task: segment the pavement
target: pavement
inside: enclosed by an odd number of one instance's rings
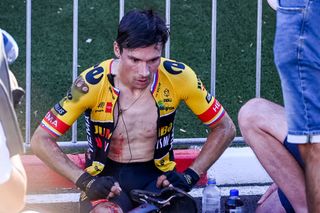
[[[29,194],[27,197],[27,204],[24,210],[34,211],[38,213],[61,213],[59,212],[68,213],[79,213],[79,206],[78,202],[79,196],[79,191],[72,190],[71,192],[67,190],[61,193],[55,192],[56,193],[40,194]],[[257,206],[257,202],[269,185],[251,185],[249,186],[220,186],[221,194],[222,195],[221,202],[221,212],[224,212],[224,204],[226,201],[230,189],[234,188],[238,189],[240,193],[240,197],[245,205],[245,212],[250,213],[254,213]],[[196,201],[198,206],[199,212],[201,212],[201,197],[203,188],[196,188],[189,193],[194,197]]]
[[[260,197],[265,192],[272,181],[271,179],[262,167],[250,148],[246,147],[240,148],[228,148],[212,167],[207,172],[208,177],[215,177],[218,185],[221,191],[222,198],[221,201],[221,212],[224,212],[224,204],[228,196],[230,189],[235,188],[239,190],[240,196],[245,205],[245,212],[249,213],[254,212],[257,206],[256,204]],[[68,188],[58,188],[53,191],[46,191],[47,187],[43,187],[40,183],[41,187],[41,193],[33,192],[28,192],[25,210],[30,210],[41,213],[79,213],[79,208],[78,204],[79,196],[79,190]],[[201,213],[201,197],[203,188],[195,188],[190,193],[197,201],[199,209]],[[44,171],[40,173],[44,175],[48,172]],[[30,170],[36,171],[31,165]],[[52,187],[57,185],[51,183]],[[45,181],[47,185],[49,180]],[[69,186],[67,184],[63,186]]]
[[[67,203],[69,204],[63,203],[57,203],[53,204],[28,204],[25,210],[30,210],[35,211],[41,213],[79,213],[79,210],[78,203]],[[254,213],[257,205],[256,204],[260,197],[260,196],[255,195],[253,196],[241,196],[242,201],[245,203],[245,212],[252,213]],[[224,209],[224,204],[227,198],[226,196],[223,196],[221,200],[221,212],[224,212],[225,208]],[[201,198],[196,198],[196,200],[198,207],[200,213],[201,211]]]

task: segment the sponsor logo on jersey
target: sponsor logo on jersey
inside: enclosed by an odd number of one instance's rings
[[[98,161],[93,161],[91,166],[87,167],[85,170],[90,174],[94,176],[100,173],[102,172],[100,171],[103,171],[105,165],[102,163]]]
[[[176,75],[182,73],[182,72],[185,68],[185,65],[181,63],[172,61],[165,61],[164,60],[163,65],[166,70],[167,71],[171,74]]]
[[[216,122],[222,118],[225,112],[221,104],[215,99],[214,100],[211,106],[203,113],[199,115],[198,116],[198,117],[201,121],[207,125],[210,125]]]
[[[159,100],[157,103],[157,104],[159,108],[159,110],[165,110],[166,111],[176,109],[172,106],[167,106],[163,103],[165,102],[169,102],[172,100],[170,99],[166,99],[166,101]]]
[[[200,78],[197,77],[197,88],[203,91],[205,90],[204,86]]]
[[[164,107],[164,110],[166,111],[176,109],[172,106],[168,106]]]
[[[88,115],[86,115],[84,116],[85,120],[85,124],[87,137],[88,145],[88,151],[92,153],[94,151],[92,139],[91,134],[91,123],[90,116]]]
[[[164,110],[165,108],[164,104],[162,100],[159,100],[157,104],[160,110]]]
[[[212,95],[208,92],[207,91],[206,99],[207,103],[211,103],[210,102],[212,99]]]
[[[97,109],[93,112],[104,112],[105,102],[100,102],[97,107],[99,109]]]
[[[104,108],[105,104],[105,102],[101,102],[98,104],[98,108]]]
[[[68,100],[72,100],[73,96],[72,97],[71,89],[69,89],[67,93],[67,98]]]
[[[221,108],[221,104],[217,101],[215,100],[213,107],[212,105],[212,109],[213,109],[215,113],[219,112],[219,111]]]
[[[164,95],[165,97],[169,97],[170,93],[168,89],[166,88],[164,91]]]
[[[156,149],[161,149],[165,147],[169,146],[171,147],[173,139],[170,134],[168,135],[167,135],[163,137],[158,140],[157,141],[156,145]]]
[[[101,137],[109,139],[110,137],[111,139],[111,130],[108,128],[97,125],[94,125],[94,134],[97,135],[101,136]]]
[[[156,91],[158,94],[161,88],[161,83],[159,81],[158,86]]]
[[[70,126],[69,125],[65,123],[61,120],[50,110],[46,115],[43,120],[44,120],[44,122],[48,124],[48,125],[52,127],[60,133],[64,133],[68,130]]]
[[[58,103],[54,105],[54,109],[58,114],[62,116],[67,112],[60,104],[61,103]]]
[[[104,69],[103,68],[96,65],[93,69],[88,72],[85,77],[87,82],[94,85],[99,83],[103,76]]]
[[[169,123],[168,125],[160,127],[159,131],[158,135],[159,133],[159,137],[161,137],[171,132],[173,127],[173,122]]]
[[[107,102],[105,109],[106,114],[107,113],[111,113],[112,111],[113,103],[111,102]]]

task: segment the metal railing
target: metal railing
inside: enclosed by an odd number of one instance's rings
[[[27,28],[26,37],[26,120],[25,141],[27,147],[30,143],[31,121],[30,117],[31,113],[31,26],[32,0],[27,0],[26,15],[27,13],[26,22],[26,30]],[[216,74],[216,37],[217,15],[217,0],[212,0],[211,44],[211,81],[210,90],[211,94],[215,96]],[[261,83],[261,42],[262,20],[262,0],[257,0],[257,26],[256,69],[256,97],[260,97]],[[73,81],[75,80],[78,74],[78,0],[73,0]],[[86,142],[84,141],[77,141],[77,122],[75,122],[72,127],[72,137],[71,141],[65,142],[59,142],[61,147],[65,147],[74,146],[75,142],[80,147],[85,146]],[[205,138],[185,138],[181,139],[175,139],[174,142],[176,143],[188,145],[199,145],[204,143]],[[171,0],[166,0],[166,23],[170,29],[170,18],[171,20],[170,12]],[[119,0],[119,21],[123,17],[125,8],[125,0]],[[170,57],[170,38],[165,47],[165,57]],[[243,139],[241,137],[237,137],[234,141],[236,143],[243,143]]]

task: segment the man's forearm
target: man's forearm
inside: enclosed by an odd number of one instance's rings
[[[70,180],[75,183],[76,181],[84,171],[71,161],[58,145],[55,139],[48,135],[44,134],[44,129],[43,131],[40,126],[36,131],[32,139],[31,144],[32,151],[51,168]]]
[[[190,167],[192,169],[200,175],[206,172],[213,163],[218,159],[231,143],[235,136],[235,127],[232,121],[226,113],[224,120],[220,122],[221,123],[211,129],[211,131],[208,136],[207,140],[198,156]]]

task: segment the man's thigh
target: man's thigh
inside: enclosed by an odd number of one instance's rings
[[[320,86],[320,28],[317,26],[320,18],[320,1],[316,0],[280,0],[277,15],[277,28],[274,49],[275,61],[281,80],[287,117],[289,134],[288,137],[289,142],[294,143],[320,142],[320,96],[318,95]]]

